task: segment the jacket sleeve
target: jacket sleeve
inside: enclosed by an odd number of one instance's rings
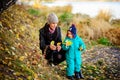
[[[82,47],[83,51],[82,49],[83,52],[86,48],[86,46],[84,42],[81,38],[79,38],[80,42],[79,46]]]
[[[39,30],[39,42],[40,40],[39,44],[40,48],[42,51],[43,52],[46,46],[45,41],[44,35],[44,31],[43,28]]]
[[[67,39],[65,37],[65,39],[62,44],[62,49],[67,51],[68,50],[70,46],[66,46],[65,43]]]

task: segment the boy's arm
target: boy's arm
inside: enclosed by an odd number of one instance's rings
[[[80,50],[83,51],[86,49],[86,46],[83,40],[80,38]]]
[[[66,46],[66,42],[67,40],[66,37],[62,44],[62,49],[64,50],[68,50],[69,48],[69,46]]]

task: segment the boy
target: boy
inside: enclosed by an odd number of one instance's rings
[[[73,23],[67,32],[67,34],[62,46],[63,50],[66,50],[66,61],[67,65],[66,74],[68,79],[73,80],[74,80],[74,76],[73,78],[74,74],[75,71],[75,78],[79,79],[82,78],[83,78],[83,76],[81,72],[81,66],[82,62],[81,53],[82,55],[81,51],[84,51],[86,47],[85,48],[85,44],[82,39],[78,36],[76,32],[76,28],[74,24]]]

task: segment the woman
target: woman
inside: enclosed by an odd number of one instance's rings
[[[52,64],[50,63],[52,63],[56,65],[65,60],[65,55],[64,53],[66,52],[61,49],[62,38],[61,40],[61,31],[60,27],[58,27],[57,23],[58,25],[58,18],[55,13],[51,13],[48,15],[47,22],[44,26],[44,27],[39,30],[40,34],[39,36],[40,44],[40,48],[42,51],[43,55],[45,55],[45,59],[47,59],[48,63]]]

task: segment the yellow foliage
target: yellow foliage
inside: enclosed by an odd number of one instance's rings
[[[57,46],[60,46],[61,44],[61,42],[59,42],[58,41]]]
[[[66,44],[64,45],[68,46],[72,45],[72,42],[69,40],[66,40],[65,43],[62,44]]]
[[[83,49],[84,48],[80,47],[79,50],[82,51]]]
[[[34,0],[34,4],[33,7],[36,8],[40,8],[40,1],[38,0]]]
[[[54,45],[56,43],[53,41],[51,41],[50,45]]]
[[[28,76],[27,79],[30,80],[32,79],[32,76]]]
[[[18,59],[21,61],[23,61],[25,58],[25,56],[22,56]]]
[[[19,39],[19,34],[16,34],[16,38]]]
[[[13,74],[17,76],[21,75],[21,73],[19,72],[14,72]]]
[[[35,72],[34,74],[34,77],[37,78],[38,78],[38,76]]]
[[[7,63],[4,59],[2,62],[3,64],[7,64]]]
[[[21,31],[25,31],[25,27],[24,29],[25,26],[22,26],[20,27]]]

